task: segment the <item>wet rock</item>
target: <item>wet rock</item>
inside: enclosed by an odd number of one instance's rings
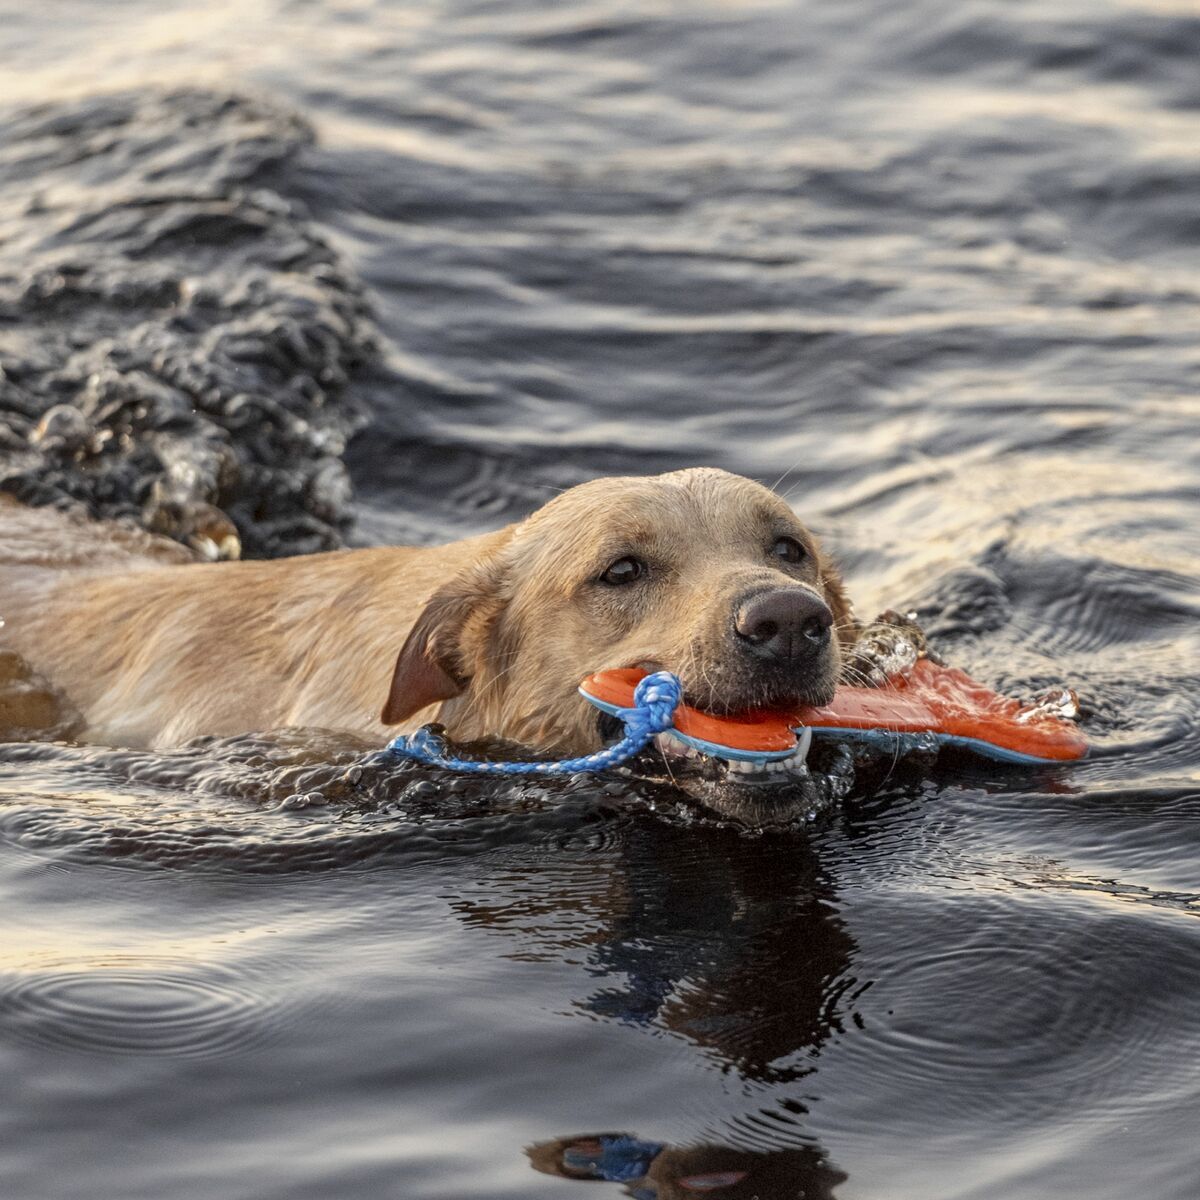
[[[66,740],[79,734],[83,728],[83,718],[60,691],[31,669],[25,660],[12,651],[0,649],[0,741],[47,741]]]
[[[299,204],[286,196],[289,161],[311,141],[311,130],[299,118],[257,100],[202,91],[115,95],[0,114],[0,488],[33,505],[82,506],[93,515],[128,519],[187,544],[204,557],[286,554],[337,547],[351,520],[350,488],[340,455],[363,416],[348,391],[351,379],[374,354],[373,330],[360,288]]]
[[[71,405],[61,404],[52,407],[45,413],[34,428],[29,439],[30,443],[48,456],[74,457],[86,454],[91,450],[96,434],[81,410]]]

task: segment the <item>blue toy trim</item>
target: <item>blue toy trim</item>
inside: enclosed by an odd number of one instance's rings
[[[965,749],[996,761],[1024,765],[1056,765],[1065,760],[1039,757],[996,745],[982,740],[959,735],[942,734],[935,731],[920,732],[914,731],[901,732],[884,729],[866,729],[847,727],[813,726],[814,735],[832,735],[841,740],[857,741],[887,747],[895,743],[932,736],[936,740],[938,748],[949,746]]]
[[[591,755],[547,762],[498,762],[460,759],[447,755],[445,742],[427,727],[408,735],[397,736],[386,749],[400,756],[446,769],[475,774],[502,775],[551,775],[601,771],[620,765],[637,753],[657,734],[671,728],[674,713],[682,699],[682,686],[678,677],[668,672],[656,672],[645,677],[638,683],[634,693],[634,708],[612,710],[624,725],[624,736],[615,744]]]

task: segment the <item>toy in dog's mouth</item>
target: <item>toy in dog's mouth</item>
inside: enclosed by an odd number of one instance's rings
[[[875,746],[890,754],[917,746],[955,746],[995,760],[1031,764],[1062,763],[1084,757],[1087,743],[1070,718],[1077,713],[1077,702],[1069,689],[1059,689],[1029,704],[996,693],[960,671],[922,657],[907,672],[876,688],[839,686],[830,704],[717,716],[681,703],[676,710],[671,728],[657,735],[654,743],[667,760],[708,768],[714,763],[727,782],[762,785],[788,782],[805,771],[813,736]],[[634,688],[647,672],[640,666],[598,672],[583,681],[579,692],[602,712],[617,717],[632,705]]]
[[[684,704],[682,680],[669,671],[647,672],[641,665],[596,673],[583,681],[578,691],[600,711],[601,735],[610,745],[576,757],[530,761],[472,759],[455,756],[437,728],[429,726],[394,739],[385,753],[468,774],[538,776],[587,773],[625,767],[655,776],[654,764],[663,763],[672,781],[720,812],[747,824],[766,825],[812,815],[850,790],[860,769],[886,759],[932,760],[941,748],[952,745],[995,760],[1028,764],[1065,763],[1085,756],[1088,745],[1069,719],[1078,713],[1077,699],[1068,689],[1057,689],[1028,705],[1001,695],[933,659],[908,656],[911,664],[874,688],[839,687],[828,705],[718,715]],[[671,759],[689,767],[676,780]],[[791,787],[733,786],[785,784]],[[646,753],[650,744],[662,754]]]
[[[654,736],[652,745],[669,771],[677,766],[698,770],[713,781],[763,785],[783,782],[805,771],[813,733],[809,728],[795,730],[785,714],[761,711],[720,717],[683,703],[676,710],[671,728]],[[645,665],[596,673],[583,681],[578,690],[603,714],[601,732],[610,733],[620,728],[619,713],[632,705],[635,686],[648,672]]]

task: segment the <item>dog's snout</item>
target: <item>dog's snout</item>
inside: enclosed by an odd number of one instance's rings
[[[825,647],[829,641],[833,617],[831,610],[819,596],[804,587],[774,589],[759,593],[745,600],[738,606],[735,616],[735,631],[751,652],[760,657],[781,660],[795,660],[811,654]]]

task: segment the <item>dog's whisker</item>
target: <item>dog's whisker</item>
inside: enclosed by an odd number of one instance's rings
[[[800,458],[790,467],[784,470],[774,483],[770,485],[770,491],[779,492],[781,487],[788,476],[800,467],[804,460]],[[783,493],[786,499],[787,494]]]

